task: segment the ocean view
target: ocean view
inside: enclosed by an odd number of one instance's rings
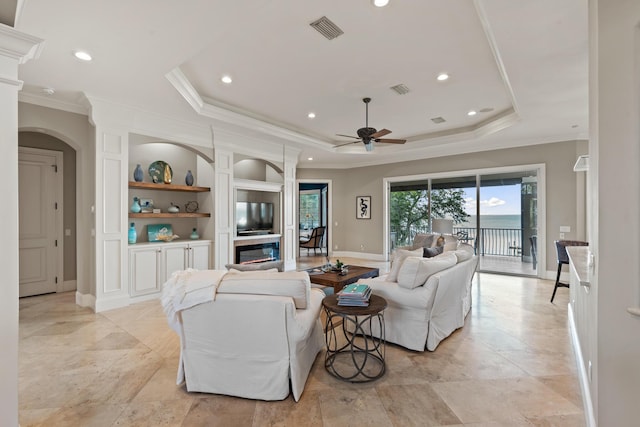
[[[480,224],[482,228],[521,229],[521,215],[480,215]],[[476,216],[473,215],[469,217],[467,222],[454,224],[454,228],[475,228],[476,224]]]

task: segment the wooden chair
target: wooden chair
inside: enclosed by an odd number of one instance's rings
[[[299,246],[301,248],[306,248],[309,255],[309,249],[314,249],[314,256],[316,253],[316,249],[320,249],[322,255],[322,243],[326,227],[317,227],[312,230],[311,234],[308,239],[301,239]]]
[[[556,249],[558,267],[557,270],[557,275],[554,290],[552,295],[551,302],[553,303],[554,298],[558,287],[564,287],[569,288],[569,284],[560,282],[561,269],[563,264],[569,264],[569,258],[565,248],[568,246],[589,246],[588,242],[581,241],[563,240],[557,240],[559,241],[554,241]]]

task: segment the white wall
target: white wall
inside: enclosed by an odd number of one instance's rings
[[[636,426],[640,424],[640,319],[627,312],[629,306],[640,306],[640,246],[637,239],[640,234],[640,95],[640,2],[636,0],[591,0],[590,5],[590,104],[590,185],[594,194],[589,209],[593,220],[591,232],[592,250],[595,254],[596,268],[592,283],[596,295],[594,315],[597,320],[597,329],[592,331],[592,339],[597,340],[597,356],[591,387],[598,426]]]

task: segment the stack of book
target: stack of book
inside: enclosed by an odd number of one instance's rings
[[[338,294],[338,306],[369,306],[369,300],[372,290],[368,285],[356,283],[345,286]]]

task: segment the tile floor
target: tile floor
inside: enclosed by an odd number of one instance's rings
[[[386,349],[387,371],[383,378],[368,384],[350,384],[335,379],[324,370],[322,354],[317,357],[300,402],[295,403],[292,398],[274,402],[255,401],[219,395],[187,393],[184,387],[175,385],[179,346],[177,336],[169,329],[158,300],[150,301],[98,314],[75,305],[73,292],[20,299],[20,340],[19,401],[21,426],[412,426],[585,426],[584,415],[567,321],[568,290],[559,291],[554,304],[548,303],[553,284],[549,281],[479,273],[473,287],[474,304],[463,328],[457,331],[432,352],[417,353],[389,344]],[[388,265],[360,260],[360,264],[388,269]],[[301,268],[319,263],[315,258],[300,262]],[[343,260],[354,265],[359,260]]]

